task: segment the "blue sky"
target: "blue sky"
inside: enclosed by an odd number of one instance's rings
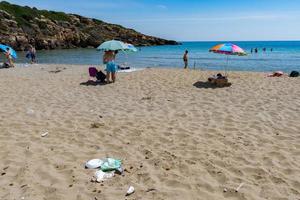
[[[300,40],[300,0],[105,0],[8,0],[8,2],[24,5],[34,6],[38,8],[68,12],[100,19],[106,22],[120,24],[126,27],[135,29],[140,32],[151,35],[181,41],[213,41],[220,40],[224,41],[243,40]]]

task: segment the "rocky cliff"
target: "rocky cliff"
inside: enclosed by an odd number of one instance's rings
[[[179,44],[176,41],[166,40],[142,34],[134,30],[125,28],[119,25],[111,24],[95,19],[88,18],[73,14],[67,14],[62,12],[58,12],[43,10],[39,10],[35,8],[25,7],[14,5],[4,1],[0,2],[0,42],[11,46],[17,50],[24,50],[29,44],[33,45],[38,49],[74,48],[79,47],[96,47],[101,43],[107,40],[115,39],[134,44],[138,46],[164,45],[168,44],[173,45]]]

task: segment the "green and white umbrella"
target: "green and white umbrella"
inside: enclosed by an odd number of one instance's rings
[[[127,43],[121,42],[123,41],[113,40],[109,40],[111,41],[107,41],[103,43],[98,47],[97,46],[97,50],[99,50],[110,51],[108,50],[114,51],[119,50],[127,52],[137,52],[137,50],[134,46],[134,45]]]
[[[124,43],[120,41],[116,40],[110,40],[112,41],[107,41],[101,44],[97,49],[100,50],[109,51],[109,50],[113,51],[120,50],[124,50],[128,49],[127,45]]]

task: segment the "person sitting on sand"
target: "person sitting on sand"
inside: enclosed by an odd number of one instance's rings
[[[115,62],[115,58],[117,51],[113,51],[109,50],[110,51],[105,51],[104,55],[103,56],[103,63],[106,64],[106,68],[107,76],[106,74],[107,83],[110,83],[110,76],[113,83],[116,79],[116,72],[117,68]]]
[[[217,86],[222,86],[220,87],[229,86],[232,84],[230,82],[229,84],[227,77],[222,75],[221,73],[216,74],[218,75],[213,75],[213,76],[208,78],[208,82]]]
[[[225,79],[227,78],[220,73],[216,74],[218,75],[213,75],[213,76],[208,78],[208,81],[211,82],[212,82],[217,79]]]
[[[11,52],[9,48],[6,48],[6,51],[5,56],[10,67],[14,67],[14,64],[12,58]]]
[[[187,69],[188,65],[188,51],[186,50],[183,56],[184,65],[184,69]]]

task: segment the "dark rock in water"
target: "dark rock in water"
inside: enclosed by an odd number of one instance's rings
[[[88,18],[73,14],[68,14],[61,12],[48,11],[44,10],[39,10],[26,6],[24,7],[8,3],[3,0],[0,4],[0,43],[6,44],[11,46],[17,50],[25,50],[29,45],[33,45],[38,49],[77,48],[96,47],[105,41],[115,39],[130,43],[137,46],[166,45],[175,45],[180,44],[175,41],[158,38],[142,34],[134,30],[125,28],[119,25],[111,24],[95,19]]]

